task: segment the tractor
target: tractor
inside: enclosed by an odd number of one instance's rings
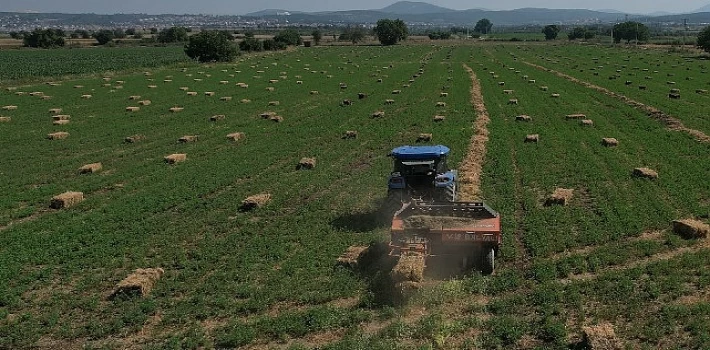
[[[447,163],[447,158],[450,152],[448,147],[441,145],[435,146],[403,146],[393,149],[390,155],[394,161],[394,168],[389,178],[388,185],[388,197],[391,201],[401,205],[414,199],[418,199],[430,202],[454,202],[456,198],[456,192],[457,172],[448,168]]]
[[[457,200],[457,172],[448,168],[446,161],[450,151],[448,147],[441,145],[435,146],[404,146],[396,148],[390,154],[394,161],[394,168],[388,180],[388,196],[391,202],[399,203],[399,210],[394,214],[391,227],[390,255],[399,258],[406,256],[411,264],[411,257],[421,258],[421,271],[431,261],[457,266],[467,270],[477,265],[484,274],[491,274],[494,269],[494,261],[502,241],[500,222],[500,214],[481,201],[462,202]]]

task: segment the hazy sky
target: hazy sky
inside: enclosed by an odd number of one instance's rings
[[[303,11],[315,11],[361,9],[376,9],[384,7],[397,0],[380,1],[376,0],[237,0],[94,0],[0,0],[0,12],[9,11],[26,11],[80,13],[144,13],[155,14],[166,13],[243,14],[265,9],[279,9]],[[612,9],[633,13],[649,13],[658,11],[679,12],[688,12],[709,4],[710,0],[678,0],[674,1],[658,0],[537,0],[501,0],[491,1],[469,0],[428,0],[429,3],[454,9],[484,8],[496,10],[512,9],[526,7],[569,8]]]

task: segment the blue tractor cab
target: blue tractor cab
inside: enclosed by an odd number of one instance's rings
[[[441,145],[435,146],[403,146],[393,149],[390,154],[394,162],[393,170],[389,177],[388,184],[388,197],[393,200],[398,200],[402,202],[408,202],[412,199],[419,199],[432,202],[439,201],[456,202],[456,192],[457,172],[448,168],[447,159],[450,152],[448,147]]]

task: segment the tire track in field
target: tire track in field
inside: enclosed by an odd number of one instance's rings
[[[576,78],[567,74],[532,63],[525,61],[521,62],[536,69],[551,73],[557,76],[568,80],[575,83],[602,93],[606,95],[620,100],[628,105],[648,113],[648,116],[661,122],[670,130],[684,132],[692,136],[697,140],[704,143],[710,143],[710,136],[699,130],[688,128],[678,119],[656,108],[634,100],[624,95],[617,93],[605,88]]]
[[[653,263],[670,260],[678,257],[684,254],[691,253],[696,253],[706,249],[710,249],[710,239],[701,239],[695,245],[683,247],[669,251],[663,252],[641,259],[634,260],[628,263],[603,269],[596,273],[586,273],[571,275],[566,278],[558,280],[559,282],[565,285],[575,282],[582,281],[586,281],[598,278],[603,274],[619,271],[624,271],[643,266],[647,266]]]
[[[557,261],[574,256],[586,256],[599,248],[606,247],[611,243],[649,242],[660,241],[664,239],[664,231],[647,231],[636,237],[625,237],[613,242],[608,242],[607,244],[599,245],[590,245],[567,249],[567,250],[557,253],[551,255],[546,258],[552,261]]]
[[[476,119],[474,123],[474,131],[468,151],[460,167],[461,175],[461,186],[459,190],[461,200],[466,201],[480,199],[481,174],[486,152],[486,142],[489,140],[487,126],[490,121],[490,118],[485,105],[482,93],[480,82],[472,68],[463,63],[463,67],[469,74],[471,78],[471,102],[476,112]]]

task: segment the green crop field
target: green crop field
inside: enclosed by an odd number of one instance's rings
[[[183,61],[177,53],[158,67],[115,73],[129,68],[109,60],[77,72],[51,69],[28,74],[55,84],[22,85],[26,75],[2,81],[0,121],[0,182],[5,183],[0,209],[0,348],[58,348],[433,349],[581,348],[584,327],[611,324],[620,343],[632,349],[702,349],[710,347],[710,246],[707,239],[684,239],[671,232],[671,220],[693,218],[708,223],[710,211],[710,145],[688,131],[710,133],[704,94],[693,91],[706,84],[703,61],[660,52],[570,45],[520,45],[495,43],[457,46],[417,45],[306,48],[259,56],[245,56],[231,64],[162,66]],[[420,133],[433,133],[433,143],[452,147],[452,165],[457,168],[468,152],[477,115],[472,105],[472,87],[480,86],[491,121],[481,177],[483,198],[502,215],[504,242],[494,275],[484,276],[475,271],[451,280],[428,278],[411,298],[393,298],[388,283],[389,262],[376,260],[387,242],[390,218],[384,204],[392,147],[414,143]],[[654,107],[683,122],[687,129],[675,130],[621,100],[532,65],[554,69]],[[136,269],[162,268],[165,272],[146,295],[110,297],[117,285]],[[370,245],[374,260],[358,271],[336,265],[336,260],[350,245]],[[70,208],[50,209],[51,197],[69,191],[82,191],[86,200]],[[557,188],[574,189],[574,196],[567,206],[545,206],[545,199]],[[243,198],[269,193],[272,201],[252,211],[239,210]],[[668,99],[667,75],[672,73],[683,98]],[[655,181],[631,176],[637,166],[658,171]],[[80,175],[80,166],[100,161],[102,170]],[[315,169],[296,169],[302,157],[315,157]],[[186,154],[186,161],[167,165],[165,155]],[[570,114],[585,114],[592,126],[565,117]],[[602,137],[618,139],[618,147],[602,147]],[[67,115],[68,124],[53,125],[55,114]],[[69,132],[65,139],[49,140],[48,133]],[[261,117],[266,111],[282,117],[281,123]],[[527,134],[539,134],[539,143],[524,143]],[[342,137],[348,129],[359,132],[355,140]],[[182,136],[196,136],[195,142],[177,142]],[[515,121],[518,115],[529,115],[532,122]],[[125,137],[140,135],[136,143],[125,142]],[[135,54],[134,62],[153,58]],[[243,132],[237,142],[226,136]],[[447,119],[434,123],[435,114]]]
[[[29,81],[41,78],[55,78],[59,79],[71,75],[80,75],[132,70],[178,64],[189,64],[190,60],[184,53],[182,47],[135,47],[131,48],[80,48],[49,50],[40,49],[34,50],[0,50],[0,59],[3,63],[0,69],[0,84],[11,84],[20,80]]]

